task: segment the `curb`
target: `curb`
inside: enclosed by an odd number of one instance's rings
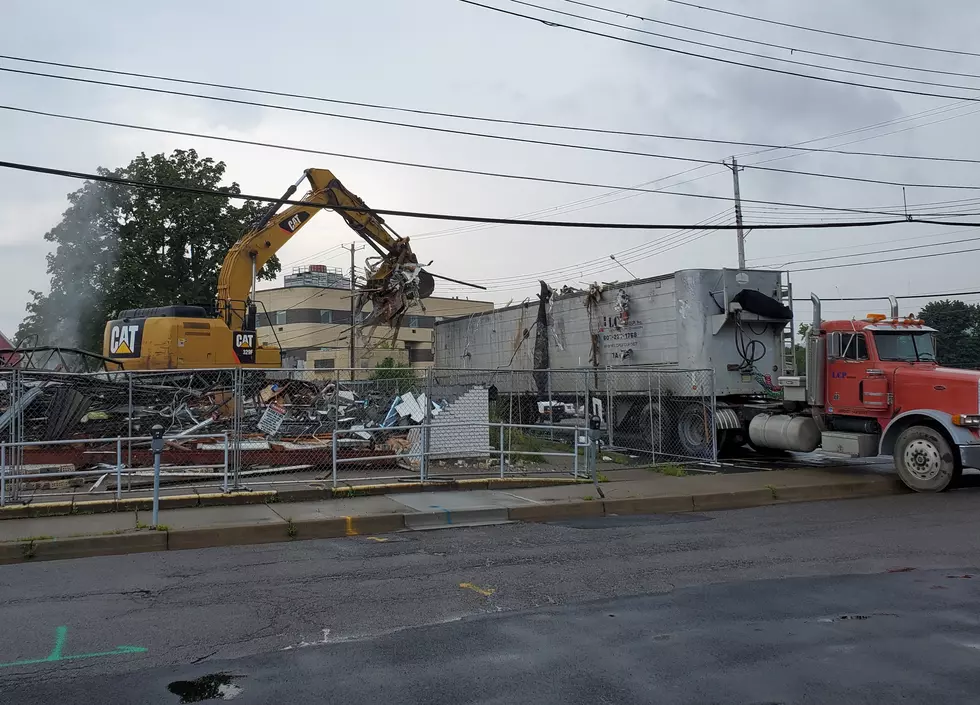
[[[390,494],[482,489],[524,489],[542,487],[582,484],[589,481],[570,478],[494,478],[490,479],[471,479],[425,482],[410,482],[330,487],[311,487],[292,489],[180,495],[160,497],[160,509],[300,502]],[[112,499],[83,502],[52,502],[0,507],[0,520],[137,511],[151,511],[152,498],[126,498],[121,500]]]
[[[727,492],[601,500],[578,500],[504,508],[469,509],[452,512],[433,512],[368,515],[193,529],[172,529],[168,531],[145,531],[99,536],[56,539],[34,539],[0,543],[0,565],[24,562],[172,550],[194,549],[380,534],[409,530],[423,530],[518,522],[544,523],[575,518],[728,510],[791,503],[892,495],[910,493],[897,478],[877,477],[850,482],[784,487],[769,487]]]

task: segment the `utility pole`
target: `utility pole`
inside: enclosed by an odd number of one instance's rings
[[[351,256],[350,275],[350,325],[348,333],[349,345],[349,373],[351,382],[355,380],[356,359],[355,357],[356,327],[355,314],[356,316],[355,306],[356,274],[355,253],[360,250],[364,249],[364,245],[358,246],[355,242],[348,245],[342,245],[341,247],[349,251]]]
[[[723,162],[727,167],[731,169],[733,174],[734,196],[736,224],[738,257],[738,265],[739,269],[745,269],[745,253],[744,248],[745,234],[743,231],[743,221],[741,204],[738,172],[744,168],[738,166],[736,158],[733,156],[730,164]]]

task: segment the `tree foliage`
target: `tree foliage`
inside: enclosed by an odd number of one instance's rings
[[[957,300],[932,301],[921,309],[918,317],[937,330],[937,352],[940,363],[953,366],[972,367],[980,367],[980,305],[967,303]]]
[[[414,371],[411,367],[397,364],[392,357],[387,357],[376,365],[370,379],[376,381],[390,381],[399,395],[417,388],[419,381]]]
[[[18,340],[31,339],[31,343],[68,346],[101,351],[104,323],[122,309],[183,303],[211,305],[214,301],[219,270],[226,253],[263,211],[262,204],[174,191],[126,187],[109,183],[88,182],[67,197],[70,203],[60,222],[43,236],[56,247],[46,258],[51,290],[46,294],[31,290],[32,301],[27,304],[27,314],[18,331]],[[139,155],[128,166],[111,171],[100,167],[99,174],[136,181],[185,186],[239,194],[239,185],[220,186],[227,166],[223,162],[200,156],[193,150],[176,150],[171,154]],[[260,272],[260,279],[274,279],[281,267],[275,256]]]

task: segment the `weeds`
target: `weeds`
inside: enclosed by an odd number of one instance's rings
[[[768,484],[764,487],[769,490],[773,499],[778,499],[776,487],[770,484]]]
[[[649,468],[651,471],[668,476],[677,477],[684,477],[688,474],[683,466],[676,464],[666,464],[662,465],[657,465]]]
[[[291,518],[287,518],[287,524],[286,533],[289,538],[295,538],[298,534],[298,530],[295,524]]]

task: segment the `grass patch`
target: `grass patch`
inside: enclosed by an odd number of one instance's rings
[[[298,534],[298,530],[292,519],[293,518],[287,518],[287,526],[286,531],[287,535],[290,539],[295,538]]]
[[[687,476],[687,472],[683,466],[676,464],[664,464],[660,465],[652,466],[648,469],[654,472],[665,475],[675,477],[682,477]]]
[[[550,441],[533,436],[518,429],[506,428],[504,432],[504,450],[520,454],[511,456],[509,460],[513,463],[520,461],[527,463],[547,463],[546,457],[538,454],[549,451],[548,445]],[[489,433],[491,449],[500,450],[499,428],[491,428]]]

